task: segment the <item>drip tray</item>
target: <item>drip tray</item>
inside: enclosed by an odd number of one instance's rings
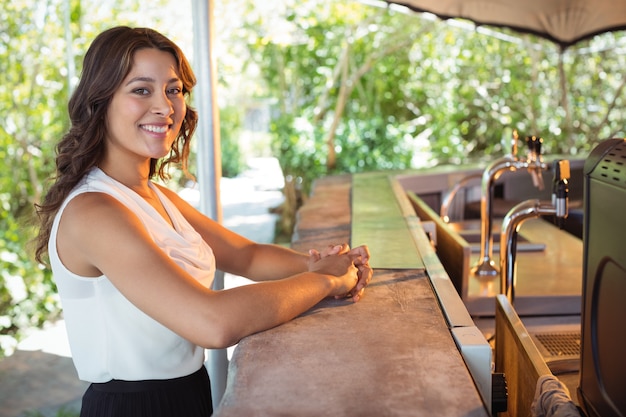
[[[531,337],[542,355],[546,363],[554,375],[558,375],[563,373],[578,372],[580,367],[580,358],[581,336],[580,331],[546,331],[542,332],[530,333]]]
[[[546,243],[539,243],[530,241],[520,233],[517,234],[517,252],[526,252],[543,251],[546,247]],[[469,231],[462,231],[458,233],[470,246],[472,253],[480,253],[481,249],[480,242],[481,244],[481,236],[480,232],[471,230]],[[492,250],[497,254],[500,250],[499,234],[495,234],[492,244]]]

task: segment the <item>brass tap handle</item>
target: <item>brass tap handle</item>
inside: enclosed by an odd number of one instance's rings
[[[536,137],[535,140],[535,153],[538,158],[542,153],[543,138],[539,137]]]
[[[517,153],[517,148],[519,136],[517,131],[518,130],[514,129],[512,134],[511,151],[511,155],[514,157],[516,157]]]
[[[569,191],[568,187],[570,176],[570,165],[568,160],[556,160],[553,164],[554,175],[553,180],[552,199],[552,203],[555,208],[555,214],[558,226],[562,228],[563,226],[564,220],[568,215],[568,195]]]
[[[570,165],[568,160],[556,160],[553,164],[554,177],[553,180],[555,184],[561,180],[570,180]]]
[[[543,140],[541,137],[533,136],[527,136],[525,139],[527,147],[528,157],[529,161],[534,162],[540,160],[542,152],[542,148]]]

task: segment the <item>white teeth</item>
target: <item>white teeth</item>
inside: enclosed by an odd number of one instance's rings
[[[156,133],[165,133],[168,127],[164,126],[144,125],[141,127],[145,130]]]

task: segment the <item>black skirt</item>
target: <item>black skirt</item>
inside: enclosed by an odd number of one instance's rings
[[[208,417],[212,415],[212,401],[209,376],[203,365],[199,370],[192,374],[184,377],[162,380],[128,381],[114,380],[104,383],[92,383],[83,396],[80,417]]]

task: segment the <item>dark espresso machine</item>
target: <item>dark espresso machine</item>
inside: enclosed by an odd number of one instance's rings
[[[583,237],[584,253],[582,298],[580,380],[577,392],[580,404],[587,416],[626,417],[626,139],[611,139],[603,142],[594,149],[586,160],[584,168],[584,216]]]

